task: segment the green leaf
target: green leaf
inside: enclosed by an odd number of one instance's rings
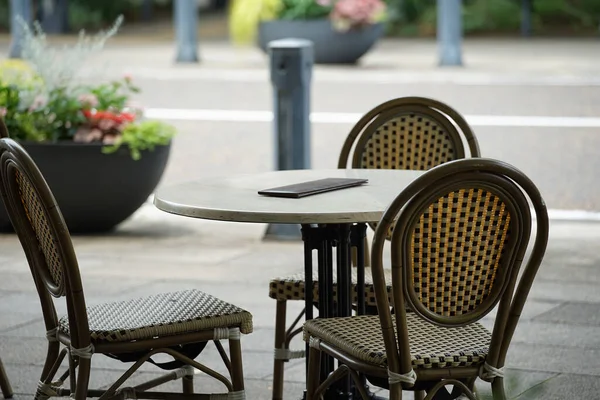
[[[126,145],[130,148],[131,155],[134,160],[139,160],[141,157],[141,152],[145,150],[153,150],[155,146],[164,145],[168,145],[172,138],[176,132],[174,127],[159,121],[145,121],[138,123],[133,123],[126,126],[114,145],[108,145],[103,147],[102,151],[106,154],[115,153],[122,145]]]

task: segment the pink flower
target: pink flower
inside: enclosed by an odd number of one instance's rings
[[[331,18],[335,26],[342,30],[347,30],[353,27],[358,27],[374,23],[380,19],[385,11],[386,7],[382,0],[339,0],[335,2],[334,7],[331,13]]]
[[[321,6],[326,7],[328,7],[332,5],[332,0],[316,0],[316,3]]]
[[[123,80],[124,78],[125,82],[130,83],[133,79],[132,75],[130,73],[125,73],[123,76]]]
[[[98,105],[98,101],[97,97],[93,94],[81,94],[78,98],[79,100],[82,104],[83,105],[87,107],[92,108],[96,107]]]
[[[101,130],[96,128],[80,127],[75,134],[73,139],[75,142],[79,142],[88,143],[101,140],[103,135]]]
[[[0,118],[2,118],[6,116],[7,114],[7,108],[3,107],[0,107]]]
[[[34,98],[34,99],[28,110],[30,112],[34,111],[45,106],[47,103],[47,99],[44,95],[39,95]]]
[[[107,131],[113,128],[116,128],[118,124],[117,122],[111,119],[100,119],[97,124],[98,128],[102,130],[103,131]]]

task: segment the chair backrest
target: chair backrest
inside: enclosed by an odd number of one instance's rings
[[[58,327],[58,321],[51,297],[66,297],[72,345],[79,349],[89,345],[89,331],[83,290],[77,261],[68,229],[53,195],[41,173],[26,151],[14,140],[7,138],[0,138],[0,191],[8,214],[26,255],[41,301],[47,330],[52,331]]]
[[[393,304],[396,311],[396,332],[400,349],[393,348],[396,341],[385,340],[389,344],[388,357],[396,358],[398,373],[409,373],[411,366],[405,310],[406,305],[423,319],[437,325],[451,327],[471,324],[482,318],[499,304],[487,364],[497,368],[503,367],[506,352],[531,285],[545,252],[548,236],[548,218],[545,204],[537,188],[523,173],[506,163],[488,159],[464,159],[450,162],[432,169],[414,182],[393,201],[384,214],[375,233],[372,255],[372,269],[380,318],[383,326],[392,327],[392,322],[385,284],[380,281],[383,276],[382,251],[389,227],[396,224],[391,241]],[[517,286],[517,277],[532,234],[532,221],[529,202],[533,204],[536,217],[536,233],[532,252]]]
[[[397,169],[426,170],[446,162],[467,157],[465,142],[469,150],[468,157],[480,157],[478,143],[471,129],[463,117],[455,110],[442,102],[422,97],[404,97],[388,101],[367,112],[352,129],[342,148],[338,163],[338,168],[348,168]]]

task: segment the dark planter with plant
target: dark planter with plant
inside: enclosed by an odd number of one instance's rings
[[[384,32],[384,27],[381,23],[369,25],[362,28],[346,31],[335,30],[330,21],[325,19],[315,20],[277,20],[260,22],[258,36],[259,47],[266,52],[270,41],[292,37],[313,41],[315,63],[324,64],[351,64],[355,63],[372,48]]]
[[[232,38],[239,43],[252,41],[255,36],[260,48],[266,53],[269,41],[287,38],[299,38],[313,41],[315,63],[326,64],[354,64],[375,45],[384,34],[385,2],[378,0],[236,0],[231,12],[230,22]]]
[[[120,18],[112,29],[91,39],[83,36],[76,45],[58,50],[50,48],[39,26],[33,31],[26,29],[23,51],[23,61],[9,60],[0,65],[0,116],[4,119],[9,136],[22,144],[41,170],[56,198],[71,232],[99,232],[108,231],[133,214],[146,200],[158,184],[167,164],[174,128],[161,122],[144,120],[142,111],[130,103],[131,95],[139,91],[129,76],[114,81],[89,84],[78,79],[78,69],[87,55],[102,48],[106,40],[115,34],[120,23]],[[0,230],[7,231],[12,228],[3,206],[0,206]]]

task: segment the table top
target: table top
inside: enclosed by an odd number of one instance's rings
[[[408,185],[418,177],[422,175],[424,171],[359,169],[337,169],[327,170],[311,169],[301,170],[273,171],[265,173],[206,178],[161,188],[155,193],[154,202],[157,208],[167,212],[184,216],[205,219],[227,221],[263,223],[292,223],[296,224],[327,223],[377,222],[391,201]],[[258,195],[259,190],[331,177],[350,178],[366,178],[369,182],[363,185],[300,198],[281,198]]]

